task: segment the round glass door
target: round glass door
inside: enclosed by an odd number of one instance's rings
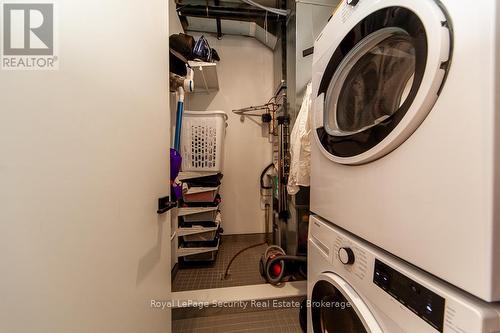
[[[353,135],[380,124],[395,114],[409,95],[415,73],[416,57],[416,51],[412,39],[405,30],[398,28],[384,28],[373,33],[364,39],[344,58],[329,86],[326,95],[324,112],[326,121],[325,126],[326,130],[330,135],[341,136]]]
[[[314,333],[383,333],[370,311],[353,289],[344,282],[336,274],[325,274],[314,285],[311,297],[311,312],[313,329]]]
[[[434,22],[436,15],[423,15],[427,20],[433,23],[431,32],[428,23],[424,23],[416,13],[406,7],[386,7],[373,12],[358,23],[343,39],[333,53],[325,69],[317,91],[317,96],[323,98],[320,110],[314,110],[322,113],[322,126],[316,129],[316,134],[323,149],[334,161],[346,164],[359,164],[369,162],[382,156],[394,149],[411,135],[425,118],[433,106],[443,85],[450,62],[451,36],[446,22]],[[427,38],[430,32],[437,34],[443,39],[438,43],[438,38]],[[445,17],[440,8],[434,4],[425,8],[433,8]]]
[[[312,317],[314,333],[331,333],[368,333],[358,315],[350,305],[348,301],[337,288],[325,281],[320,281],[314,287],[312,299]],[[315,306],[313,305],[319,303]]]

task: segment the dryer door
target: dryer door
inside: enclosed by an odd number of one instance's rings
[[[325,273],[320,276],[314,284],[311,296],[311,312],[313,329],[314,333],[383,333],[376,320],[366,305],[349,284],[337,275],[332,273]]]
[[[346,164],[360,164],[369,162],[381,157],[397,147],[411,135],[426,117],[436,101],[443,84],[450,61],[451,38],[448,20],[439,6],[432,0],[412,1],[408,0],[390,1],[378,1],[368,0],[359,2],[359,9],[348,16],[348,9],[339,9],[332,22],[326,27],[321,39],[335,43],[329,54],[324,55],[326,67],[314,69],[324,73],[316,88],[315,117],[321,121],[316,121],[316,135],[324,153],[335,162]],[[340,34],[339,29],[345,29],[345,37],[337,43],[331,34]],[[388,2],[399,5],[388,6]],[[346,2],[343,7],[351,7]],[[349,24],[355,25],[349,30]]]

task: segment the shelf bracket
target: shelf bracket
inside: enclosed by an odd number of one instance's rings
[[[167,197],[159,198],[158,201],[158,207],[157,214],[160,215],[161,215],[178,206],[176,201],[170,201],[170,197],[168,195]]]

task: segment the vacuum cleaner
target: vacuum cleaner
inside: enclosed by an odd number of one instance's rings
[[[182,158],[180,152],[180,145],[182,130],[182,122],[184,107],[185,92],[192,92],[194,89],[194,72],[190,67],[186,66],[187,71],[187,75],[183,77],[173,73],[170,73],[170,87],[171,91],[176,91],[178,97],[176,117],[176,122],[174,143],[174,147],[170,149],[171,171],[171,185],[174,193],[177,199],[182,198],[182,188],[179,184],[175,184],[175,180],[180,172],[182,162]]]
[[[265,251],[260,260],[259,266],[260,274],[265,278],[267,282],[274,285],[278,285],[289,280],[298,274],[303,278],[307,277],[306,269],[307,259],[305,256],[295,256],[287,255],[285,251],[280,247],[275,245],[270,245]]]
[[[307,256],[297,256],[287,255],[284,249],[277,245],[272,245],[272,241],[269,236],[270,234],[270,220],[269,215],[271,207],[269,203],[266,203],[265,223],[266,227],[266,240],[262,242],[244,248],[236,253],[230,260],[222,277],[223,280],[228,279],[230,268],[235,259],[250,249],[266,245],[267,247],[259,262],[259,269],[260,273],[269,284],[278,285],[284,282],[289,281],[295,278],[307,278]],[[275,190],[273,184],[266,184],[264,177],[270,174],[274,169],[274,164],[272,163],[263,170],[260,179],[260,185],[261,191]]]

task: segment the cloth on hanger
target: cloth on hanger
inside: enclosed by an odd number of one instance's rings
[[[310,82],[307,86],[302,105],[291,133],[291,150],[290,148],[291,158],[290,170],[287,188],[289,194],[294,195],[299,191],[299,186],[310,186],[311,158],[311,147],[312,131],[311,122],[311,112],[312,104],[311,100],[312,90],[312,86]]]

